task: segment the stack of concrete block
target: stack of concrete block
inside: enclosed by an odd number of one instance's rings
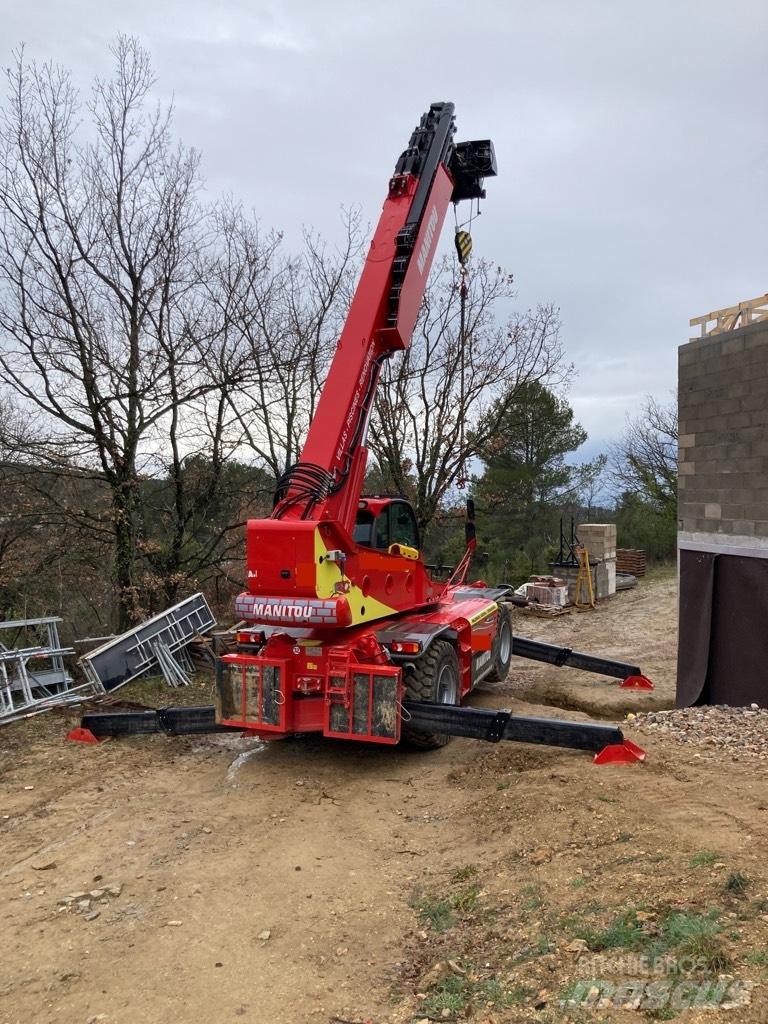
[[[596,599],[603,599],[616,593],[616,557],[617,533],[615,524],[583,524],[578,527],[578,538],[583,547],[587,550],[590,563],[597,562],[593,567],[593,582]]]
[[[552,576],[532,576],[525,586],[527,599],[530,603],[552,607],[564,607],[569,603],[568,592],[568,587],[564,579]]]
[[[578,566],[558,566],[558,571],[563,578],[567,586],[568,594],[568,604],[574,604],[575,600],[577,579],[580,571]],[[599,563],[597,563],[589,551],[590,566],[592,578],[593,592],[595,597],[598,598],[598,579],[597,581]],[[586,590],[582,587],[581,596],[581,600],[586,601]]]

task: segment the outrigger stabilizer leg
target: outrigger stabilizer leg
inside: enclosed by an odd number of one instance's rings
[[[520,657],[543,662],[558,667],[570,667],[623,680],[619,685],[623,688],[654,690],[654,684],[641,671],[640,667],[610,659],[575,651],[569,648],[549,644],[516,635],[513,639],[513,655]]]
[[[627,739],[618,727],[588,721],[580,722],[517,715],[505,710],[482,709],[466,706],[460,707],[428,702],[406,702],[403,706],[404,716],[410,724],[427,731],[473,738],[495,743],[504,740],[592,751],[597,764],[620,763],[634,763],[645,760],[645,751]],[[68,738],[82,742],[96,742],[107,737],[159,733],[176,735],[239,731],[216,723],[214,706],[199,706],[140,711],[93,713],[83,715],[79,729],[73,729]]]

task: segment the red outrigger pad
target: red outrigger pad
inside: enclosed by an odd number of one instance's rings
[[[620,684],[620,688],[627,688],[647,690],[654,690],[655,688],[653,682],[645,676],[641,674],[628,676]]]
[[[82,727],[76,727],[67,733],[66,739],[75,742],[91,744],[97,744],[101,742],[90,729]]]
[[[612,744],[605,747],[594,756],[593,763],[598,764],[634,764],[644,761],[646,757],[646,751],[630,740],[625,739],[622,744]]]

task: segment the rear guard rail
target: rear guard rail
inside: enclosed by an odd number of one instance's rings
[[[492,742],[513,741],[600,752],[614,752],[604,757],[605,761],[626,763],[643,759],[643,752],[625,739],[619,728],[592,722],[577,722],[517,715],[504,711],[421,702],[405,702],[404,716],[408,723],[420,729]],[[85,714],[82,718],[80,727],[69,734],[72,740],[86,741],[89,734],[98,740],[111,736],[162,733],[171,735],[236,732],[235,728],[217,725],[214,706],[176,707],[157,710]]]

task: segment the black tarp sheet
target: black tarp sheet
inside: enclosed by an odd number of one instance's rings
[[[679,641],[676,703],[678,707],[719,704],[743,706],[755,703],[768,708],[768,559],[685,550],[680,551]]]

